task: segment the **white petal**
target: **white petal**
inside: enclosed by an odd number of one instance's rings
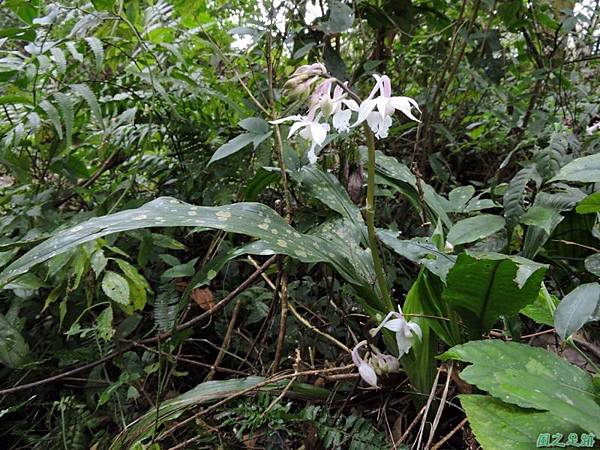
[[[310,128],[309,126],[306,126],[302,128],[299,133],[302,138],[308,141],[314,142],[313,141]]]
[[[359,108],[358,114],[358,118],[353,127],[354,127],[365,121],[376,106],[376,100],[364,100],[361,104]]]
[[[390,78],[386,75],[385,75],[381,77],[381,90],[382,94],[386,97],[391,97],[391,82]]]
[[[398,319],[393,319],[388,321],[384,326],[384,328],[396,332],[398,332],[406,328],[408,324],[407,323],[405,319],[401,318],[396,318]]]
[[[355,111],[359,111],[359,106],[357,102],[353,100],[344,99],[340,102],[347,106],[350,110]]]
[[[377,91],[381,89],[381,78],[379,75],[375,74],[373,74],[374,79],[375,77],[376,83],[372,90],[367,99],[368,100],[372,99],[375,95]]]
[[[377,387],[377,376],[373,368],[366,363],[363,362],[358,368],[359,373],[362,379],[368,384],[374,387]]]
[[[418,105],[415,100],[409,97],[392,97],[390,100],[390,104],[396,109],[400,111],[412,120],[417,122],[421,121],[415,117],[412,113],[412,108],[413,106],[419,111]]]
[[[417,335],[420,340],[422,339],[422,331],[420,327],[417,323],[413,322],[408,322],[408,325],[414,334]]]
[[[353,348],[352,353],[352,358],[353,362],[357,368],[364,362],[359,353],[360,348],[368,344],[367,343],[367,342],[368,341],[364,340],[360,342]]]
[[[269,121],[269,123],[274,124],[280,124],[288,121],[295,120],[295,121],[302,120],[302,116],[296,115],[291,115],[293,116],[289,116],[275,120]]]
[[[289,138],[298,131],[298,130],[306,125],[303,121],[299,121],[294,123],[293,123],[289,130],[288,137]]]

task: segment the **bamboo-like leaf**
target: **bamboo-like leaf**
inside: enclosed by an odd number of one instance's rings
[[[305,166],[294,176],[309,192],[312,196],[316,198],[331,209],[350,221],[361,233],[362,237],[362,241],[365,245],[368,241],[365,224],[363,218],[357,205],[352,202],[347,192],[340,183],[335,176],[322,170],[315,166]]]
[[[94,54],[96,71],[100,73],[104,59],[104,49],[101,41],[95,37],[91,36],[85,38],[85,39],[93,53]]]
[[[103,120],[101,108],[95,95],[89,87],[85,84],[74,84],[70,86],[77,94],[84,98],[90,108],[91,111],[94,116],[103,129],[106,127]]]
[[[249,133],[246,133],[239,135],[229,141],[218,148],[212,156],[208,164],[209,165],[216,161],[220,160],[240,151],[243,148],[252,143],[256,135]]]
[[[379,177],[376,181],[381,184],[385,184],[393,186],[401,192],[417,210],[422,209],[421,198],[415,175],[409,170],[407,166],[401,163],[395,158],[386,155],[379,151],[376,151],[376,172]],[[445,206],[443,202],[448,203],[448,201],[438,195],[433,188],[421,180],[420,185],[422,193],[422,200],[424,201],[428,214],[436,221],[440,219],[446,227],[450,227],[452,223],[447,215]],[[361,149],[361,157],[363,161],[367,162],[367,151]]]
[[[43,100],[43,101],[39,103],[39,107],[44,110],[44,111],[50,120],[54,127],[60,140],[64,139],[63,138],[63,133],[62,126],[59,113],[57,109],[47,100]]]
[[[66,60],[64,53],[60,48],[56,47],[52,47],[50,50],[51,54],[52,54],[52,58],[60,74],[65,74],[67,65]]]
[[[396,233],[389,230],[377,230],[377,234],[380,240],[398,254],[421,266],[425,267],[438,276],[445,282],[448,272],[456,262],[456,256],[446,254],[438,250],[436,246],[430,243],[417,238],[408,240],[402,240],[397,238]]]
[[[72,132],[74,120],[74,114],[73,105],[70,97],[63,93],[59,92],[54,94],[54,98],[55,97],[60,109],[64,123],[65,127],[65,135],[67,149],[71,146],[72,138]]]
[[[461,245],[479,240],[491,235],[499,231],[504,228],[505,222],[504,218],[495,215],[487,214],[482,214],[459,221],[453,225],[448,234],[447,239],[452,245]]]

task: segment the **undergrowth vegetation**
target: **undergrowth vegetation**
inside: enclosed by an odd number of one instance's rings
[[[403,449],[472,449],[593,448],[600,435],[600,282],[600,71],[600,14],[598,1],[444,0],[211,1],[205,0],[67,0],[54,2],[6,0],[0,4],[0,404],[1,449]]]

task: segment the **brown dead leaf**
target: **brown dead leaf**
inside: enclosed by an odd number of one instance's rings
[[[214,296],[210,288],[194,288],[191,293],[190,296],[201,309],[206,310],[212,309],[214,306]]]

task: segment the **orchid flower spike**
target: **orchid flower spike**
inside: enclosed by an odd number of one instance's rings
[[[294,115],[271,121],[272,124],[278,124],[289,121],[295,121],[292,125],[288,134],[288,138],[292,136],[298,131],[301,137],[311,142],[311,146],[308,153],[309,162],[312,164],[316,163],[317,159],[315,151],[317,146],[321,147],[327,136],[327,134],[330,128],[329,124],[319,122],[322,115],[321,113],[317,113],[317,106],[313,106],[306,116]]]
[[[356,345],[352,351],[352,358],[355,365],[358,368],[359,374],[366,383],[374,387],[377,387],[377,377],[385,375],[399,370],[399,364],[398,359],[390,355],[386,355],[382,353],[376,348],[372,346],[370,355],[364,359],[360,356],[360,348],[368,346],[367,340],[363,340]]]
[[[422,339],[422,331],[418,323],[406,321],[400,307],[398,305],[399,312],[393,311],[387,314],[377,328],[370,330],[371,335],[375,336],[383,327],[395,333],[399,356],[400,357],[407,353],[415,342],[415,338]]]
[[[315,64],[301,66],[293,73],[285,84],[284,89],[288,90],[293,95],[298,96],[308,94],[312,85],[322,77],[327,75],[327,68],[321,63],[313,63]]]
[[[412,107],[416,108],[420,112],[417,102],[413,99],[409,97],[397,96],[392,97],[391,86],[391,81],[387,75],[380,76],[374,73],[376,84],[372,90],[368,98],[361,103],[357,120],[353,127],[357,126],[366,120],[369,126],[378,138],[383,138],[387,137],[392,122],[391,117],[395,110],[399,110],[410,119],[415,121],[420,122],[412,113]],[[379,112],[374,112],[376,107]],[[375,96],[379,90],[379,96]]]

